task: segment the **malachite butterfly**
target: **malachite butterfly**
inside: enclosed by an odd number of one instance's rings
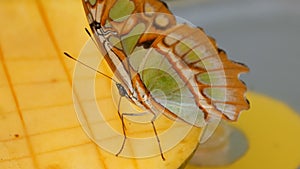
[[[231,121],[236,121],[241,111],[249,109],[249,103],[245,97],[246,87],[244,83],[239,79],[239,74],[245,72],[249,71],[245,65],[229,60],[224,51],[218,48],[214,39],[206,35],[202,29],[194,27],[184,23],[180,23],[176,21],[176,17],[170,12],[167,6],[164,2],[157,0],[83,0],[83,4],[92,33],[97,46],[119,82],[115,82],[121,97],[125,97],[132,103],[154,116],[151,123],[159,145],[161,157],[164,159],[163,153],[154,123],[158,115],[162,114],[171,119],[182,121],[190,125],[198,127],[206,127],[206,133],[203,137],[209,137],[218,124],[221,118]],[[126,140],[126,128],[124,125],[124,116],[131,115],[130,112],[119,112],[123,127],[124,139],[119,151],[115,155],[121,154]]]

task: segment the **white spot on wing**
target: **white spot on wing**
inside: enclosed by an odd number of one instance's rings
[[[149,3],[145,3],[144,8],[145,13],[147,16],[151,16],[155,13],[152,12],[156,12],[155,11],[154,7],[150,4]]]
[[[169,24],[169,20],[167,16],[163,14],[158,14],[160,15],[156,16],[155,21],[156,25],[157,25],[162,28],[164,28],[168,26]]]

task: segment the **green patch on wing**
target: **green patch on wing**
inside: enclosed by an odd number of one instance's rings
[[[209,97],[213,100],[220,101],[226,101],[226,96],[227,98],[226,92],[226,88],[219,88],[215,87],[217,88],[211,87],[213,88],[208,88],[204,89],[204,94]]]
[[[177,55],[181,56],[188,52],[190,49],[191,51],[190,47],[191,46],[189,46],[183,42],[179,42],[175,47],[175,52],[176,50]]]
[[[122,41],[123,50],[124,50],[126,55],[129,56],[133,51],[136,46],[137,43],[140,38],[144,32],[146,28],[144,24],[143,23],[139,23],[127,34],[125,36],[121,37]]]
[[[180,101],[180,92],[179,87],[175,79],[168,73],[164,71],[157,69],[147,69],[142,71],[143,77],[143,81],[147,88],[151,92],[156,92],[158,91],[163,92],[164,96],[169,100],[176,101]]]
[[[96,4],[97,0],[89,0],[88,2],[93,6]]]
[[[199,74],[196,76],[198,82],[205,84],[211,84],[210,76],[208,72],[203,73]]]
[[[192,63],[199,61],[202,55],[203,55],[202,52],[200,57],[198,52],[198,55],[196,52],[192,51],[191,51],[183,57],[183,59],[185,62],[189,64]]]
[[[198,82],[212,86],[226,86],[226,79],[227,81],[225,74],[225,72],[221,70],[220,71],[216,71],[208,72],[201,73],[196,76]]]
[[[120,39],[115,36],[110,36],[109,38],[109,42],[115,47],[121,50],[122,50],[122,47]]]
[[[131,15],[135,8],[134,2],[133,2],[129,0],[117,0],[116,2],[111,9],[109,13],[109,17],[113,20],[119,22],[121,22],[125,20]]]

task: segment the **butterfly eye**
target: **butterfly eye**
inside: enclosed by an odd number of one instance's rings
[[[101,27],[100,23],[96,22],[95,23],[95,29],[100,29]]]
[[[99,30],[101,27],[100,23],[99,23],[95,21],[91,23],[90,26],[90,27],[96,29],[94,30]]]

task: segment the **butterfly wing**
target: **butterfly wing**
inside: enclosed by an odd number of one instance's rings
[[[169,30],[165,35],[161,35],[153,42],[151,51],[144,55],[144,59],[132,59],[142,63],[138,68],[140,73],[141,79],[156,101],[162,104],[169,111],[165,111],[165,116],[174,117],[173,115],[168,115],[169,112],[173,113],[181,119],[196,126],[202,127],[206,121],[215,121],[222,117],[232,121],[236,120],[241,111],[249,108],[249,104],[244,95],[246,88],[243,82],[239,80],[239,74],[248,71],[247,67],[241,64],[230,61],[222,50],[218,49],[213,39],[209,37],[200,29],[191,27],[187,25],[179,25]]]

